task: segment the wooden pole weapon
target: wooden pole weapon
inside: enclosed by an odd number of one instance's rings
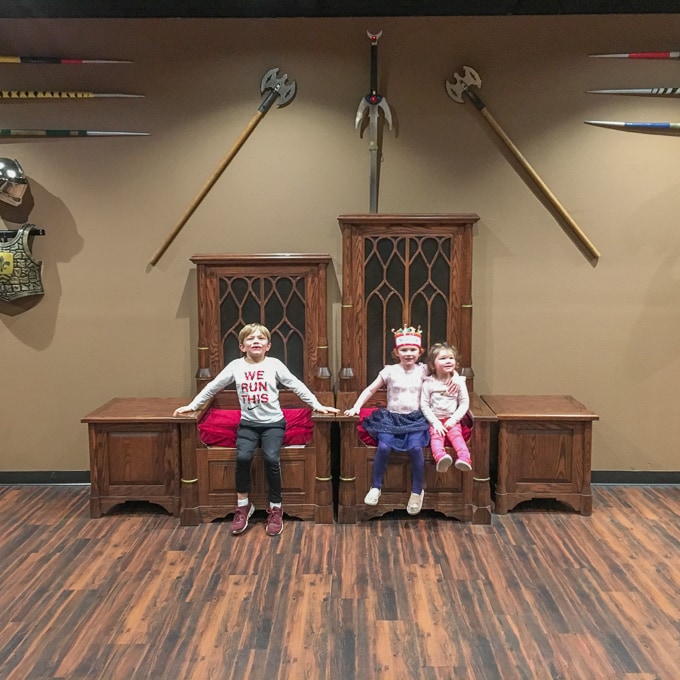
[[[536,172],[491,114],[476,92],[472,90],[472,86],[481,87],[481,78],[475,70],[468,66],[463,66],[464,75],[456,74],[454,82],[446,81],[446,90],[450,97],[458,103],[464,103],[463,95],[468,97],[534,182],[537,187],[564,221],[572,233],[586,249],[595,260],[601,256],[599,252]]]
[[[149,262],[149,266],[155,266],[163,254],[167,249],[224,171],[277,99],[280,99],[278,107],[284,106],[294,97],[296,90],[296,82],[287,83],[287,73],[278,78],[278,68],[273,68],[264,75],[261,84],[261,93],[267,93],[253,117],[210,177],[198,193],[185,212],[163,243],[155,253]]]

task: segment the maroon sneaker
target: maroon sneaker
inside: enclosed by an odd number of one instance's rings
[[[280,535],[283,530],[283,526],[282,507],[271,507],[266,510],[267,514],[266,533],[270,536]]]
[[[248,521],[254,512],[255,508],[251,501],[247,506],[238,506],[235,511],[231,526],[231,531],[232,535],[238,535],[244,532],[248,526]]]

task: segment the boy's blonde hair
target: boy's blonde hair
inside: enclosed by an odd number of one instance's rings
[[[270,342],[271,340],[271,334],[268,328],[261,324],[257,323],[251,323],[244,326],[240,331],[238,336],[240,345],[244,344],[245,339],[254,333],[259,332],[266,337],[267,341]]]
[[[427,366],[429,375],[435,375],[435,368],[434,363],[437,357],[442,350],[448,351],[452,353],[456,364],[456,369],[458,366],[458,359],[459,355],[456,347],[445,342],[436,343],[430,347],[428,353]]]

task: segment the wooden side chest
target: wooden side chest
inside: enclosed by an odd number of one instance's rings
[[[186,398],[114,398],[80,420],[88,424],[89,436],[91,483],[90,517],[97,518],[117,504],[130,500],[142,500],[159,504],[175,516],[180,515],[180,504],[182,453],[193,456],[196,448],[196,417],[186,416],[175,418],[171,415],[176,408],[186,403]]]
[[[600,417],[569,395],[481,395],[496,416],[498,425],[498,468],[495,492],[495,513],[505,514],[520,502],[536,498],[551,498],[567,504],[584,515],[592,514],[592,498],[590,486],[592,422]]]

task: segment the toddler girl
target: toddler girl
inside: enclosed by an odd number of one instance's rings
[[[469,409],[469,396],[464,377],[459,375],[456,370],[457,360],[457,349],[446,343],[437,343],[430,348],[428,356],[428,369],[430,374],[423,382],[420,405],[423,413],[430,424],[430,445],[438,473],[449,469],[453,461],[451,456],[444,449],[446,439],[450,443],[456,453],[457,459],[454,466],[459,470],[468,471],[472,470],[470,454],[462,434],[460,422]]]

